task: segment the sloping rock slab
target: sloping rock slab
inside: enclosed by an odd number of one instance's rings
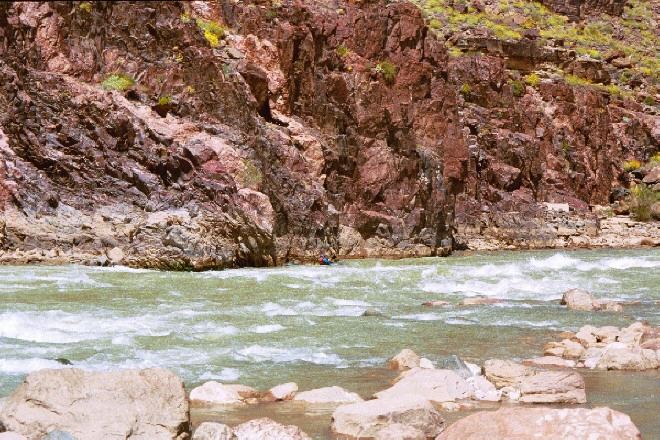
[[[615,440],[632,440],[641,439],[640,432],[627,415],[606,407],[591,409],[582,408],[570,409],[528,408],[503,408],[496,411],[483,411],[466,417],[450,425],[445,432],[438,436],[436,440],[491,439],[526,439],[533,438],[548,439],[581,440],[589,438]]]
[[[412,395],[405,395],[400,397],[372,400],[338,407],[333,413],[331,429],[337,434],[360,438],[375,437],[381,429],[389,425],[397,423],[408,425],[423,432],[426,437],[435,437],[444,430],[444,421],[440,414],[427,399]]]
[[[434,402],[440,403],[445,402],[468,398],[470,395],[470,388],[467,382],[455,372],[448,370],[435,370],[418,368],[414,368],[405,372],[400,375],[400,380],[388,389],[376,393],[373,395],[379,399],[401,396],[408,394],[419,396]]]
[[[77,438],[89,440],[127,439],[140,440],[189,438],[189,409],[182,380],[171,372],[160,369],[128,370],[113,372],[87,372],[77,369],[56,370],[42,370],[29,374],[25,380],[7,400],[0,413],[0,424],[8,430],[22,434],[31,439],[44,436],[55,427]]]

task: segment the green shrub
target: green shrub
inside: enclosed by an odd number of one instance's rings
[[[187,24],[191,22],[192,18],[191,19],[191,14],[188,12],[184,12],[180,17],[181,21],[185,24]]]
[[[466,100],[469,99],[469,98],[471,94],[471,86],[468,84],[466,83],[462,85],[460,91],[461,94]]]
[[[660,200],[660,192],[652,190],[644,184],[639,184],[632,188],[631,194],[627,197],[626,201],[635,220],[640,221],[647,221],[652,220],[652,205]]]
[[[91,4],[88,2],[83,2],[79,4],[79,9],[84,11],[88,13],[91,13]]]
[[[349,55],[350,51],[348,48],[342,45],[339,45],[337,48],[337,52],[340,56],[344,57]]]
[[[159,105],[163,106],[168,104],[171,103],[172,99],[171,95],[167,94],[160,97],[158,103]]]
[[[644,104],[651,106],[655,105],[655,99],[653,96],[649,95],[647,95],[643,100]]]
[[[118,73],[114,73],[105,79],[102,83],[103,88],[107,90],[113,90],[124,91],[131,87],[135,82],[135,80],[128,76],[124,74]]]
[[[244,166],[243,170],[239,171],[238,176],[244,186],[249,187],[254,187],[259,185],[263,181],[263,177],[260,171],[251,160],[247,159],[241,159]]]
[[[540,81],[540,77],[535,73],[530,73],[529,75],[525,76],[525,82],[529,85],[533,87],[534,87],[539,84]]]
[[[512,92],[515,96],[519,97],[523,95],[525,91],[525,86],[522,82],[518,80],[513,80],[510,85]]]
[[[650,158],[647,164],[648,166],[653,167],[660,165],[660,152],[657,152]]]
[[[635,160],[630,160],[632,161],[625,161],[623,165],[624,171],[629,172],[630,172],[641,167],[641,163],[639,161]]]
[[[388,61],[382,61],[376,66],[375,70],[383,75],[385,80],[390,81],[394,79],[397,73],[397,68],[393,64]]]

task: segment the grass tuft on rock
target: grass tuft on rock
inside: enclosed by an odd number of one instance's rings
[[[128,76],[124,74],[120,73],[114,73],[105,79],[102,83],[103,88],[107,90],[111,90],[124,91],[131,87],[135,82],[135,80]]]

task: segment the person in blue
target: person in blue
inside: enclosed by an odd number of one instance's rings
[[[322,265],[331,265],[332,263],[327,257],[323,252],[319,258],[319,264]]]

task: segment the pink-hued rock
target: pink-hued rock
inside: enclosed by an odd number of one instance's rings
[[[338,386],[331,386],[333,387],[328,387],[301,392],[295,395],[293,399],[295,401],[299,401],[309,403],[354,403],[364,401],[357,393],[350,392]]]
[[[474,438],[512,439],[535,438],[573,440],[581,440],[589,438],[620,440],[634,440],[641,439],[640,432],[627,415],[605,407],[590,409],[583,408],[567,409],[535,408],[513,408],[501,408],[496,411],[482,411],[468,416],[452,424],[439,436],[436,440],[454,440]]]
[[[564,292],[560,305],[567,305],[568,309],[575,310],[589,311],[596,310],[600,310],[600,304],[592,294],[582,289],[572,289]]]
[[[422,431],[426,437],[434,437],[444,430],[444,421],[441,416],[430,402],[422,397],[409,394],[405,394],[389,398],[381,398],[353,404],[339,406],[333,413],[331,427],[332,431],[338,434],[358,438],[364,438],[375,437],[382,428],[394,423],[405,424]]]
[[[567,361],[560,357],[556,356],[546,356],[538,358],[527,359],[522,362],[522,364],[527,366],[548,367],[573,368],[576,365],[574,361]]]
[[[292,425],[283,425],[265,417],[258,419],[254,419],[239,425],[232,429],[237,440],[277,439],[282,440],[311,440],[311,437],[304,432],[299,427]]]
[[[77,369],[67,368],[56,370],[42,370],[29,374],[23,383],[6,400],[0,411],[0,424],[6,429],[26,436],[31,439],[39,439],[55,428],[69,433],[75,438],[95,440],[124,439],[128,436],[137,440],[148,440],[160,438],[177,439],[189,438],[189,408],[182,380],[171,372],[160,369],[128,370],[113,372],[87,372]]]
[[[512,361],[495,359],[486,360],[482,369],[485,378],[492,383],[498,388],[519,384],[525,376],[529,376],[533,374],[533,370],[527,367]]]
[[[402,351],[388,361],[388,368],[392,370],[405,371],[419,366],[420,361],[420,357],[410,349],[403,349]]]
[[[440,403],[460,399],[464,399],[470,397],[470,388],[467,382],[455,372],[448,370],[440,370],[419,368],[415,368],[404,372],[400,375],[398,381],[391,387],[385,390],[375,393],[373,396],[379,399],[394,398],[405,395],[412,395],[422,397],[434,403]]]
[[[540,371],[533,375],[524,377],[520,383],[520,387],[521,395],[519,401],[525,403],[584,403],[587,401],[585,388],[585,382],[582,376],[576,372],[552,371]]]
[[[298,385],[292,382],[282,384],[272,388],[263,395],[262,400],[267,401],[281,401],[292,400],[296,394],[298,390]]]

